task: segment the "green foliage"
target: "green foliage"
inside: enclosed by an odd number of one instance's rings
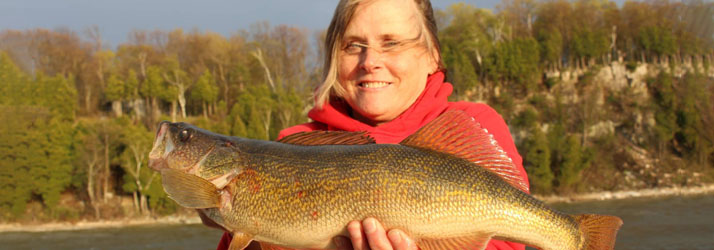
[[[492,39],[487,33],[489,24],[496,21],[495,16],[486,10],[477,9],[472,6],[464,4],[454,4],[448,8],[446,15],[452,18],[449,25],[442,29],[439,35],[442,49],[442,60],[448,70],[448,76],[450,80],[454,85],[456,93],[462,94],[480,84],[480,77],[479,72],[483,72],[483,68],[482,61],[484,56],[489,54],[492,49]]]
[[[538,112],[534,109],[529,107],[522,111],[517,115],[516,116],[510,124],[519,128],[529,128],[537,126],[539,124],[540,120]]]
[[[579,184],[582,176],[581,174],[589,165],[587,154],[588,153],[581,148],[581,143],[577,136],[573,135],[567,136],[564,144],[564,148],[559,149],[562,153],[562,162],[559,163],[560,174],[558,178],[559,187],[564,188],[572,188]]]
[[[459,49],[452,49],[453,45],[445,44],[443,54],[443,60],[446,66],[449,70],[447,73],[449,74],[448,78],[454,83],[455,93],[464,93],[478,85],[478,77],[475,72],[477,72],[468,55],[469,54],[461,53]]]
[[[218,88],[216,85],[215,79],[211,73],[207,69],[201,76],[193,87],[191,94],[191,98],[202,102],[211,103],[216,101],[218,96]]]
[[[152,147],[153,133],[148,131],[142,124],[134,124],[125,118],[117,120],[116,123],[122,127],[119,140],[124,147],[119,156],[119,161],[120,165],[126,172],[124,179],[130,181],[124,185],[126,192],[132,192],[136,191],[141,192],[143,188],[136,185],[143,185],[154,179],[150,176],[156,172],[148,169],[148,155]]]
[[[157,98],[161,100],[168,101],[172,101],[176,100],[176,94],[177,90],[175,86],[169,84],[164,80],[162,74],[164,73],[160,67],[151,65],[147,69],[147,75],[145,80],[141,85],[140,92],[142,96],[149,98]]]
[[[0,169],[3,169],[0,173],[0,218],[4,219],[8,219],[16,217],[24,212],[26,204],[31,198],[33,191],[31,170],[32,160],[36,153],[37,146],[32,145],[33,137],[37,137],[36,131],[30,131],[27,127],[31,125],[36,116],[46,116],[47,112],[46,109],[24,107],[4,106],[0,106],[0,119],[7,122],[0,123]]]
[[[231,109],[228,119],[228,121],[231,127],[230,130],[230,135],[241,137],[247,137],[247,130],[246,125],[241,116],[243,108],[239,103],[236,103]]]
[[[640,31],[639,38],[639,42],[641,47],[646,51],[654,54],[660,56],[673,55],[676,51],[676,39],[672,33],[671,30],[666,27],[656,26],[649,26]]]
[[[130,69],[127,74],[127,76],[125,80],[125,95],[126,99],[129,99],[138,98],[139,92],[139,81],[138,77],[136,73],[133,69]]]
[[[39,74],[35,80],[31,80],[18,71],[6,57],[0,54],[0,84],[2,89],[15,90],[0,98],[0,120],[4,121],[0,127],[0,167],[3,171],[0,175],[0,216],[5,219],[14,218],[24,211],[26,203],[36,195],[48,210],[55,211],[61,192],[71,184],[74,168],[76,143],[74,139],[75,130],[72,124],[76,107],[75,101],[76,95],[73,87],[65,77],[45,77]]]
[[[171,199],[168,196],[165,192],[161,184],[162,182],[161,175],[157,175],[155,180],[153,182],[145,192],[145,193],[149,198],[149,206],[154,213],[161,215],[165,215],[173,213],[177,210],[179,206]]]
[[[490,79],[497,81],[515,82],[515,86],[506,86],[517,91],[523,94],[536,90],[537,85],[537,80],[541,72],[539,65],[540,61],[539,46],[537,42],[532,38],[518,38],[513,40],[501,42],[496,45],[492,54],[486,58],[485,65],[487,74]]]
[[[105,95],[108,101],[116,101],[121,100],[124,98],[126,90],[125,89],[125,85],[124,81],[122,81],[118,75],[114,74],[111,74],[107,80],[107,86],[105,89]]]
[[[665,146],[670,143],[678,129],[676,115],[676,95],[674,91],[673,80],[671,75],[663,72],[659,74],[657,78],[648,80],[648,88],[653,98],[653,106],[655,118],[654,136],[657,143],[660,154],[665,150]]]
[[[583,27],[578,30],[576,30],[570,46],[573,54],[576,58],[592,59],[603,55],[608,52],[610,41],[609,34],[601,30],[595,30],[585,27]]]
[[[35,78],[35,80],[30,82],[25,90],[24,94],[16,93],[25,96],[18,104],[25,105],[41,106],[46,107],[59,119],[63,121],[70,122],[74,120],[77,108],[77,92],[73,84],[73,77],[67,78],[60,76],[52,77],[48,77],[38,74]]]
[[[302,110],[305,105],[301,96],[297,93],[291,90],[285,90],[280,88],[275,91],[271,91],[266,85],[250,86],[243,92],[238,95],[237,101],[231,109],[228,120],[231,125],[231,134],[233,135],[265,140],[277,138],[278,132],[282,129],[305,121],[305,116]]]
[[[23,93],[26,85],[21,83],[30,82],[27,78],[4,51],[0,51],[0,105],[7,105],[22,102],[23,97],[17,93]]]
[[[136,74],[135,70],[129,70],[126,79],[122,79],[122,76],[114,73],[110,74],[107,80],[107,86],[104,90],[104,93],[107,100],[112,101],[117,101],[133,99],[138,97],[138,93],[139,81]],[[151,91],[147,89],[153,88],[153,86],[146,84],[148,85],[144,87],[149,91]]]
[[[701,91],[707,89],[705,76],[693,74],[687,74],[682,80],[679,102],[676,114],[676,123],[679,129],[674,136],[684,150],[684,154],[694,161],[700,164],[706,164],[706,160],[714,151],[714,146],[711,139],[707,140],[711,133],[707,134],[707,131],[713,129],[704,124],[703,116],[707,115],[711,116],[711,101],[712,93],[709,91]]]
[[[551,65],[558,66],[560,65],[562,59],[563,39],[561,33],[557,30],[546,30],[538,33],[537,38],[540,45],[541,59],[545,62]]]
[[[534,193],[548,193],[552,192],[554,175],[551,169],[551,154],[547,139],[545,135],[538,126],[530,128],[529,138],[525,142],[524,168],[525,167],[529,177],[531,186]]]

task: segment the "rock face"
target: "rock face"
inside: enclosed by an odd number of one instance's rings
[[[595,80],[601,86],[610,91],[620,91],[627,87],[632,88],[634,94],[639,95],[647,95],[646,79],[650,77],[655,77],[662,71],[670,73],[675,77],[682,77],[688,72],[701,72],[710,77],[714,77],[714,65],[706,65],[700,60],[688,60],[680,64],[671,65],[667,62],[658,64],[638,63],[632,70],[628,70],[626,64],[621,60],[612,62],[608,65],[594,66],[600,68],[583,69],[571,69],[560,71],[550,71],[545,73],[547,78],[559,78],[564,89],[576,84],[580,78],[591,70],[594,69]]]
[[[581,132],[585,139],[614,135],[621,147],[614,149],[612,155],[622,176],[618,177],[623,182],[616,185],[620,188],[637,189],[653,187],[668,187],[698,183],[702,174],[688,170],[677,169],[672,166],[680,166],[685,163],[676,157],[664,158],[646,150],[642,146],[649,138],[655,125],[654,114],[650,106],[651,98],[647,83],[648,79],[656,77],[662,72],[670,73],[675,78],[682,78],[689,72],[700,72],[714,79],[714,63],[705,64],[701,58],[676,64],[662,63],[658,64],[630,63],[615,61],[607,65],[600,65],[589,68],[546,72],[545,76],[549,79],[557,79],[557,83],[545,95],[552,102],[557,93],[565,104],[578,108],[569,111],[576,115],[585,117],[589,122]],[[525,131],[516,131],[514,139],[521,139],[527,136]],[[551,124],[544,124],[541,128],[547,132]]]
[[[628,65],[621,60],[612,62],[607,65],[601,65],[586,69],[571,69],[560,71],[550,71],[545,73],[546,78],[560,80],[554,90],[560,92],[564,102],[571,104],[581,102],[585,97],[595,104],[592,108],[598,108],[605,104],[606,93],[626,93],[628,99],[636,103],[648,103],[650,96],[647,86],[647,78],[655,77],[662,71],[670,73],[675,77],[682,77],[688,72],[702,72],[710,77],[714,77],[714,65],[705,65],[703,59],[687,59],[681,64],[671,65],[667,62],[656,64],[639,63],[635,65]],[[620,121],[600,121],[587,130],[588,136],[595,136],[614,131],[615,127],[619,125]],[[654,125],[654,120],[650,114],[630,114],[638,126],[649,126]],[[589,74],[593,76],[587,91],[577,90],[583,86],[576,86],[582,78]]]

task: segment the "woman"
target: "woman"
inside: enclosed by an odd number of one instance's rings
[[[505,122],[493,109],[484,104],[461,102],[448,102],[447,98],[452,93],[452,86],[444,81],[437,31],[430,2],[426,0],[340,0],[327,33],[324,82],[317,90],[315,107],[307,114],[314,122],[298,125],[281,131],[280,137],[303,131],[326,130],[366,131],[379,143],[397,143],[447,110],[463,110],[489,131],[517,165],[523,176],[527,179],[520,156],[517,152]],[[386,231],[376,219],[368,218],[363,221],[354,221],[346,225],[351,239],[337,237],[334,242],[342,249],[418,249],[406,233],[395,229]],[[486,249],[525,249],[521,244],[491,240]],[[230,235],[224,234],[218,249],[226,249],[230,242]]]

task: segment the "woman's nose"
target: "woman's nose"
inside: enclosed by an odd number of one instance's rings
[[[381,68],[382,58],[381,53],[375,49],[370,47],[366,47],[361,56],[361,60],[360,65],[365,71],[370,72],[371,72],[377,69]]]

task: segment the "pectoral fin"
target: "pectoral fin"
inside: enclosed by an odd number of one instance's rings
[[[210,182],[197,176],[185,173],[179,170],[171,169],[165,169],[161,171],[162,181],[164,189],[171,199],[175,201],[180,205],[187,208],[194,208],[198,209],[207,208],[214,208],[220,206],[220,196],[216,187]]]
[[[423,250],[443,250],[460,249],[477,250],[481,250],[485,249],[489,241],[493,235],[491,234],[483,234],[479,235],[465,237],[452,238],[442,239],[421,239],[417,244],[418,247]]]
[[[250,243],[253,239],[253,235],[251,235],[237,232],[233,234],[232,240],[228,248],[230,250],[242,250],[246,248]]]

